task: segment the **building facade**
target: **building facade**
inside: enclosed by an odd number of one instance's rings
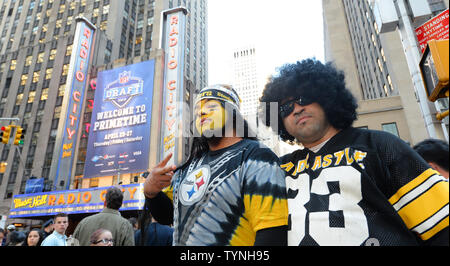
[[[242,100],[241,111],[244,116],[246,116],[257,113],[257,109],[262,91],[261,86],[259,83],[257,69],[257,55],[255,46],[246,46],[246,47],[235,49],[233,52],[233,85]]]
[[[0,160],[6,164],[6,170],[0,174],[0,215],[7,215],[13,195],[23,194],[27,180],[34,177],[45,179],[45,190],[63,189],[59,184],[54,184],[51,169],[55,163],[55,144],[62,111],[65,88],[74,38],[76,16],[84,16],[97,27],[97,41],[90,76],[92,78],[86,91],[86,99],[81,132],[78,139],[79,146],[74,179],[69,184],[71,189],[113,185],[115,176],[104,180],[99,179],[83,180],[83,173],[95,88],[95,77],[99,71],[115,68],[156,58],[160,64],[155,67],[155,79],[162,80],[164,74],[162,69],[164,53],[161,49],[161,11],[181,6],[185,7],[188,11],[186,22],[184,69],[184,86],[188,104],[192,93],[207,85],[207,0],[126,0],[122,1],[102,0],[83,0],[79,1],[59,0],[2,0],[0,6],[0,117],[21,119],[16,124],[22,126],[26,131],[23,145],[0,144]],[[133,179],[138,173],[121,176],[124,184],[142,181]],[[160,132],[159,128],[152,128],[152,134],[156,140]],[[1,125],[9,125],[10,121],[0,120]],[[156,163],[156,155],[150,155],[152,163]],[[154,103],[152,108],[159,109],[161,103]],[[161,91],[155,90],[155,94],[158,98]],[[185,154],[189,143],[184,143]],[[162,88],[162,83],[154,83]]]
[[[400,36],[398,30],[380,34],[371,5],[373,1],[323,0],[325,55],[325,60],[333,63],[345,73],[348,86],[358,101],[358,119],[353,126],[379,130],[383,130],[394,134],[413,145],[428,137],[428,134],[407,63]],[[445,139],[448,131],[448,118],[445,122],[446,128],[434,118],[433,123],[438,138]],[[438,14],[448,7],[448,1],[429,1],[433,14]],[[432,102],[426,102],[433,114],[438,111]],[[448,108],[448,101],[443,100],[441,108]]]

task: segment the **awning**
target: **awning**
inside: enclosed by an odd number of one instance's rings
[[[54,191],[39,193],[14,195],[10,211],[9,218],[27,218],[54,215],[60,212],[71,214],[93,213],[100,212],[104,207],[105,194],[109,187],[99,187],[93,188],[74,190]],[[121,187],[124,194],[123,204],[119,211],[138,210],[142,210],[145,202],[145,198],[143,192],[143,183],[136,184],[122,185]]]

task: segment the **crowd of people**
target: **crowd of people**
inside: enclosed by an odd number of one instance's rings
[[[234,89],[227,85],[215,85],[202,89],[195,100],[194,122],[196,132],[187,161],[177,166],[169,164],[171,153],[150,170],[144,184],[145,204],[139,220],[123,218],[119,211],[123,198],[121,190],[115,186],[108,189],[103,211],[85,218],[78,224],[72,236],[67,237],[65,233],[69,222],[67,214],[57,214],[52,221],[44,223],[45,227],[53,226],[54,231],[33,229],[26,235],[8,226],[8,232],[0,231],[0,239],[6,235],[8,245],[39,245],[43,246],[70,245],[92,246],[213,245],[271,245],[323,245],[327,246],[356,245],[449,245],[449,225],[448,143],[438,140],[426,140],[412,147],[398,137],[386,132],[352,127],[357,117],[357,101],[346,87],[344,74],[330,63],[324,64],[314,58],[283,66],[266,84],[260,102],[259,115],[263,123],[272,129],[282,140],[299,142],[304,147],[279,158],[258,140],[240,112],[241,99]],[[279,114],[276,123],[270,119],[274,113]]]
[[[110,187],[107,191],[105,196],[104,209],[99,213],[87,217],[81,220],[76,227],[74,233],[68,237],[66,232],[69,225],[69,215],[65,213],[58,213],[52,218],[43,223],[42,228],[33,228],[27,232],[20,231],[12,224],[7,226],[7,231],[0,229],[0,246],[136,246],[171,246],[173,229],[169,226],[162,225],[147,215],[142,215],[142,219],[137,220],[134,216],[128,220],[121,216],[119,210],[122,205],[123,199],[123,194],[120,188],[116,187]],[[141,226],[141,221],[147,226]]]

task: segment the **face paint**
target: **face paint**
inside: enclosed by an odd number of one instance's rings
[[[197,103],[194,110],[195,120],[195,124],[196,128],[200,135],[204,135],[204,133],[208,131],[213,132],[221,132],[225,125],[227,118],[227,114],[221,103],[219,101],[210,99],[204,99]]]

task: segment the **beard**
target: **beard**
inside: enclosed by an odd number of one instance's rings
[[[208,141],[217,141],[222,138],[225,137],[225,127],[224,127],[217,129],[213,129],[203,130],[203,132],[201,134],[201,138]]]
[[[206,137],[202,135],[201,138],[201,140],[206,142],[210,145],[217,145],[220,141],[223,138],[221,137],[214,136],[208,137]]]

